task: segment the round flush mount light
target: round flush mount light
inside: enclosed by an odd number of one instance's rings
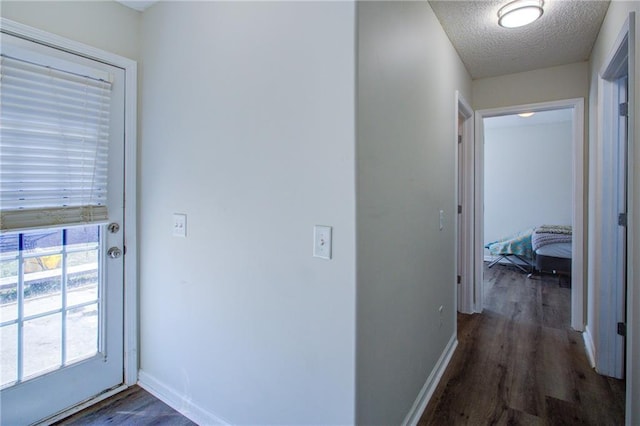
[[[527,25],[533,22],[541,17],[543,13],[544,0],[515,0],[502,7],[498,12],[498,24],[503,27],[508,28],[515,28]]]
[[[532,116],[536,113],[532,112],[528,112],[524,113],[519,113],[518,116],[523,118],[527,118]]]

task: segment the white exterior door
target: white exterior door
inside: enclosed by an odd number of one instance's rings
[[[10,425],[30,424],[53,415],[123,383],[123,324],[124,158],[124,73],[122,69],[2,33],[1,48],[4,57],[34,65],[50,67],[56,71],[111,81],[111,100],[109,105],[107,185],[105,200],[108,213],[106,220],[88,220],[84,223],[71,223],[43,228],[3,231],[0,235],[0,379],[2,388],[0,395],[0,423]],[[32,166],[46,175],[49,171],[45,163]],[[29,95],[26,91],[16,102],[30,103]],[[4,126],[7,113],[3,106],[1,120]],[[70,167],[66,173],[72,174],[74,169]]]

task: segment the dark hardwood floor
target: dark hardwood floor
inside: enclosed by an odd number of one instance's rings
[[[482,314],[458,315],[458,347],[439,385],[419,422],[419,426],[434,425],[624,425],[625,382],[600,376],[589,366],[581,334],[570,329],[570,284],[567,278],[547,275],[530,278],[511,267],[498,265],[485,270],[485,308]]]
[[[567,279],[553,276],[539,276],[529,279],[522,273],[509,267],[498,265],[486,272],[485,309],[482,314],[458,316],[458,333],[459,345],[439,385],[419,422],[420,426],[437,425],[624,425],[624,382],[600,376],[591,369],[587,361],[581,334],[570,329],[570,289]],[[195,424],[139,387],[135,386],[58,423],[62,425],[192,425]]]
[[[195,425],[194,423],[138,386],[134,386],[55,424],[57,425],[74,426],[121,425],[149,426],[154,425],[188,426]]]

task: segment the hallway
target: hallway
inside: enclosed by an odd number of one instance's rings
[[[466,424],[571,424],[624,425],[625,382],[600,376],[589,366],[581,334],[570,329],[570,290],[568,280],[554,276],[538,276],[531,278],[507,266],[498,265],[491,269],[485,269],[485,308],[482,314],[458,315],[458,347],[442,379],[420,421],[419,425]]]

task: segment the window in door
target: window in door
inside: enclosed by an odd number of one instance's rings
[[[0,378],[3,388],[96,355],[99,351],[100,339],[98,315],[101,302],[101,290],[99,284],[100,226],[76,227],[0,235],[0,355],[2,362]]]

